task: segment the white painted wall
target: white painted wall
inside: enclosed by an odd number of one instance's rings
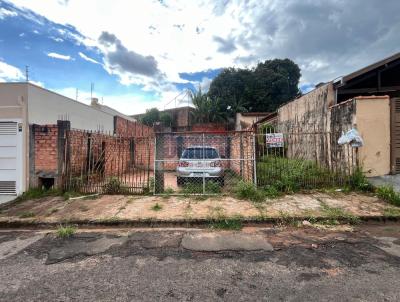
[[[110,114],[58,94],[48,90],[29,84],[28,87],[28,116],[29,124],[38,124],[42,125],[47,124],[56,124],[58,120],[65,119],[71,121],[71,128],[78,129],[91,130],[95,131],[100,130],[113,132],[114,128],[114,116]]]

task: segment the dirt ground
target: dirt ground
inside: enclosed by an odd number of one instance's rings
[[[61,197],[50,197],[13,203],[0,207],[0,221],[32,221],[53,223],[67,221],[115,221],[122,220],[141,221],[145,220],[178,221],[197,220],[215,218],[233,217],[238,216],[245,219],[252,219],[290,217],[329,217],[334,213],[358,216],[381,216],[391,211],[396,213],[400,212],[398,208],[393,207],[374,196],[354,193],[348,194],[339,192],[332,194],[325,193],[299,194],[287,195],[280,198],[267,200],[261,203],[256,203],[227,196],[203,197],[163,196],[134,196],[108,195],[89,197],[82,199],[65,200]]]

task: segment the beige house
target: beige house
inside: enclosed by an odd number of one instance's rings
[[[279,131],[286,133],[296,131],[302,133],[331,133],[330,139],[323,138],[315,144],[308,144],[297,140],[298,147],[295,152],[302,152],[302,156],[332,164],[346,160],[346,154],[340,154],[341,147],[337,144],[338,136],[352,128],[357,129],[364,141],[364,145],[356,150],[359,162],[367,176],[377,176],[400,173],[400,52],[390,57],[382,60],[336,80],[318,85],[314,90],[280,107],[277,111],[277,118],[275,122]]]
[[[0,194],[19,194],[25,191],[29,184],[30,172],[32,161],[31,138],[30,131],[33,125],[55,125],[60,120],[66,120],[70,121],[71,127],[77,129],[113,132],[115,128],[115,116],[119,116],[125,119],[134,121],[134,119],[120,113],[109,107],[101,105],[95,101],[89,106],[30,83],[0,83]]]

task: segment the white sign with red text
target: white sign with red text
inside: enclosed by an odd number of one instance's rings
[[[284,140],[283,133],[267,133],[266,136],[266,144],[268,148],[279,148],[284,147]]]

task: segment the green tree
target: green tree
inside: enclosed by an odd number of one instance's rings
[[[298,85],[301,74],[299,66],[289,59],[275,59],[259,63],[255,68],[249,69],[225,68],[211,83],[208,95],[212,98],[219,98],[222,108],[228,111],[231,117],[237,112],[243,112],[244,108],[251,112],[263,112],[274,111],[282,104],[289,101],[299,95]]]
[[[222,107],[218,98],[212,99],[206,93],[205,95],[202,91],[200,87],[198,90],[190,93],[190,97],[193,104],[195,108],[192,113],[194,121],[198,123],[209,123],[224,122],[226,119],[226,115],[225,111],[221,110]]]
[[[147,125],[152,127],[156,121],[157,122],[160,121],[160,113],[158,109],[156,108],[153,108],[146,110],[146,112],[142,117],[140,120],[143,124]]]
[[[172,118],[170,114],[166,112],[160,112],[159,119],[159,120],[163,125],[169,127],[167,126],[171,126],[172,122]]]

